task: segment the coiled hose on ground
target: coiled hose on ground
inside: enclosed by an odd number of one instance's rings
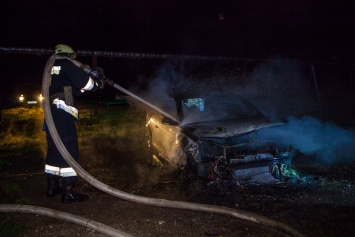
[[[50,108],[49,99],[49,91],[48,93],[50,73],[56,56],[52,55],[48,60],[43,74],[42,89],[42,93],[44,97],[43,105],[44,113],[48,128],[59,151],[67,162],[78,174],[82,178],[95,187],[108,194],[121,199],[137,203],[154,206],[170,208],[190,210],[204,212],[227,215],[248,221],[269,226],[282,231],[292,236],[296,236],[300,237],[304,235],[293,228],[283,223],[264,216],[253,213],[243,211],[230,208],[194,203],[167,200],[163,199],[149,198],[127,193],[109,186],[101,182],[92,176],[86,171],[76,162],[74,160],[69,153],[62,142],[55,127]],[[118,235],[110,235],[114,237]]]

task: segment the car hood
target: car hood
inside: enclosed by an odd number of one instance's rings
[[[275,126],[284,125],[284,123],[277,123],[271,122],[263,118],[254,118],[256,119],[238,120],[230,120],[218,121],[199,123],[188,124],[181,126],[183,132],[199,138],[204,137],[209,137],[224,138],[236,136],[241,135],[255,131],[263,128]]]

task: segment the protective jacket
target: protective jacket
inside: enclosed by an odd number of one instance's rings
[[[95,90],[97,86],[92,78],[86,73],[81,69],[76,66],[73,62],[68,59],[57,59],[54,63],[51,74],[51,81],[49,89],[49,94],[50,96],[57,93],[64,92],[63,89],[66,86],[71,86],[72,88],[73,96],[76,97],[82,94],[86,90]]]
[[[68,58],[62,57],[56,59],[53,65],[51,73],[51,80],[49,88],[49,93],[53,120],[60,137],[67,150],[76,161],[78,160],[78,145],[76,129],[76,122],[78,118],[78,111],[75,106],[76,103],[68,104],[68,97],[72,97],[72,99],[80,95],[85,91],[90,90],[96,90],[98,86],[95,82],[89,75],[76,65]],[[76,172],[70,167],[60,153],[55,144],[47,128],[46,130],[45,128],[48,146],[45,164],[45,172],[50,174],[64,176],[62,177],[77,176]],[[70,95],[64,92],[68,87]]]

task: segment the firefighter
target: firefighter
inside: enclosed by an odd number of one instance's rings
[[[69,46],[64,44],[60,44],[55,47],[55,53],[56,57],[51,72],[51,79],[49,88],[50,106],[54,123],[62,142],[75,161],[78,161],[78,144],[76,128],[76,122],[78,119],[78,111],[76,107],[74,98],[86,91],[93,91],[104,88],[104,80],[96,79],[92,78],[88,73],[78,66],[79,62],[75,60],[76,54],[74,50]],[[78,202],[87,200],[89,196],[76,192],[75,187],[78,179],[77,174],[67,163],[57,148],[49,131],[45,124],[44,129],[46,132],[47,145],[48,145],[45,163],[45,171],[47,179],[47,197],[53,197],[57,194],[62,193],[62,203]]]

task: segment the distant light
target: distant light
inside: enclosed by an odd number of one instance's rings
[[[24,96],[22,95],[19,97],[19,101],[22,102],[24,101]]]
[[[40,94],[39,99],[40,102],[42,102],[43,98],[42,94]]]

